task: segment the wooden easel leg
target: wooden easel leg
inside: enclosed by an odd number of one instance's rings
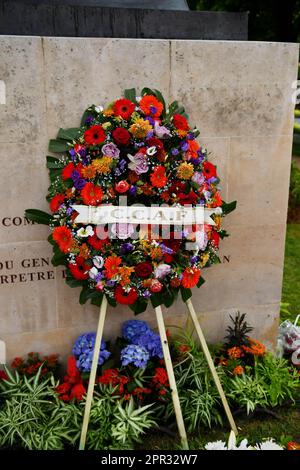
[[[230,409],[223,389],[218,375],[214,364],[209,350],[203,333],[195,311],[192,302],[190,298],[186,302],[191,317],[196,331],[200,341],[201,346],[211,372],[222,402],[227,418],[230,424],[231,428],[235,435],[237,435],[238,431],[235,423]]]
[[[107,300],[104,294],[100,308],[99,319],[96,337],[94,350],[91,370],[89,380],[88,388],[84,413],[83,423],[81,433],[80,441],[79,450],[84,450],[86,441],[86,437],[88,428],[91,407],[93,396],[95,382],[99,356],[100,354],[101,342],[103,334],[104,324],[106,315],[107,307]]]
[[[182,448],[186,450],[189,450],[187,438],[181,407],[178,395],[177,387],[175,379],[174,372],[167,339],[164,321],[161,306],[155,307],[155,309],[159,332],[161,340],[165,363],[169,382],[171,391],[172,397],[176,418],[178,428],[181,440]]]

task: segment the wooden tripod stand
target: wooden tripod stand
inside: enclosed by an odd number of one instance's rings
[[[159,332],[161,340],[164,358],[169,382],[178,429],[181,440],[182,449],[189,450],[185,427],[175,379],[173,367],[168,344],[164,320],[161,306],[157,306],[155,310]],[[92,402],[100,349],[107,309],[107,300],[104,294],[100,308],[100,312],[90,376],[89,381],[87,395],[80,441],[79,450],[84,450],[85,446],[88,427]],[[228,420],[232,431],[237,435],[238,433],[235,423],[214,364],[198,319],[192,303],[191,298],[186,301],[187,308],[193,323],[200,342],[200,344],[212,375],[219,394]]]

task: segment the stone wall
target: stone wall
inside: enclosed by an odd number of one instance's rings
[[[226,218],[226,227],[232,235],[221,244],[221,264],[204,271],[206,284],[194,292],[193,300],[208,340],[215,341],[222,338],[229,316],[237,310],[248,313],[248,318],[255,327],[255,336],[274,344],[278,319],[281,291],[293,121],[292,82],[297,78],[298,44],[224,41],[187,41],[171,40],[55,38],[1,36],[0,41],[0,80],[6,89],[6,104],[0,104],[0,146],[1,164],[0,187],[0,282],[1,319],[0,338],[6,341],[9,358],[31,351],[69,353],[73,341],[79,333],[95,328],[98,315],[98,307],[78,305],[78,289],[71,289],[63,283],[63,269],[50,266],[51,249],[46,240],[48,227],[29,224],[23,216],[25,208],[48,209],[44,198],[49,184],[45,161],[49,138],[54,138],[59,127],[77,126],[83,110],[90,104],[104,104],[119,96],[124,88],[147,86],[160,89],[168,100],[177,98],[184,103],[192,123],[197,124],[201,132],[200,142],[211,150],[211,160],[216,163],[222,180],[224,200],[238,199],[238,209]],[[119,324],[132,315],[128,308],[109,309],[104,336],[109,337],[119,332]],[[178,302],[164,313],[168,324],[184,324],[186,319],[183,302]],[[152,308],[139,317],[155,322]]]

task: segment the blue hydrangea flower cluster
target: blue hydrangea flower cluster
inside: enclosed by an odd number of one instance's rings
[[[123,367],[131,363],[139,367],[145,367],[151,357],[156,357],[163,358],[163,354],[160,336],[152,331],[146,322],[138,320],[129,320],[124,323],[122,329],[122,335],[130,344],[121,351],[121,359]]]
[[[88,332],[81,335],[76,340],[72,350],[72,354],[76,357],[77,361],[76,365],[79,370],[83,372],[88,372],[91,370],[94,348],[96,336],[96,333],[92,332]],[[102,339],[98,363],[98,365],[102,365],[106,359],[112,354],[106,349],[106,343]]]
[[[134,344],[131,344],[122,349],[121,354],[121,361],[123,366],[125,366],[129,364],[134,364],[136,367],[141,368],[145,368],[147,365],[149,358],[149,354],[144,348]]]

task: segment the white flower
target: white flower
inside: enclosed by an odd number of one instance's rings
[[[93,226],[88,225],[88,226],[80,228],[77,232],[77,236],[83,238],[87,237],[92,236],[94,235],[94,231],[92,227]]]
[[[97,113],[101,113],[103,110],[104,109],[103,106],[99,105],[100,106],[95,106],[95,110]]]
[[[218,440],[220,441],[210,442],[204,446],[207,451],[208,450],[228,450],[225,442]]]
[[[155,146],[152,146],[148,148],[146,153],[148,154],[146,155],[153,156],[157,151]]]
[[[93,259],[93,263],[96,267],[96,268],[100,269],[102,268],[104,264],[104,260],[102,256],[95,256]]]
[[[221,207],[218,207],[214,209],[214,213],[218,215],[221,215],[223,212]]]
[[[96,267],[94,267],[90,269],[89,272],[89,277],[94,280],[94,278],[95,280],[98,274],[98,271]]]
[[[257,445],[253,448],[256,450],[283,450],[283,447],[282,447],[275,442],[274,439],[268,439]]]

